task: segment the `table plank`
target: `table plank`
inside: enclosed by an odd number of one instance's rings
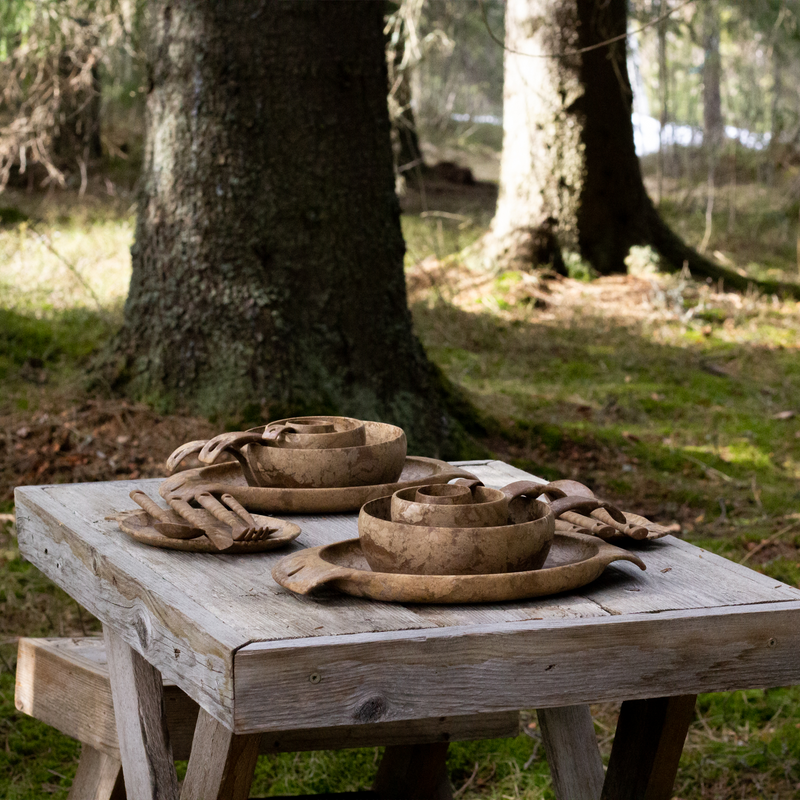
[[[417,718],[426,715],[537,708],[703,692],[787,685],[800,682],[800,662],[796,656],[800,643],[800,601],[638,615],[619,615],[587,620],[547,620],[419,631],[362,634],[281,642],[253,643],[238,652],[235,660],[236,732],[307,726],[320,717],[333,725]]]

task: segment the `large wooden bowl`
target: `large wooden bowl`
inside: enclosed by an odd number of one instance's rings
[[[359,536],[364,555],[372,571],[421,575],[454,575],[491,574],[539,569],[546,559],[555,532],[555,518],[548,504],[532,499],[516,502],[515,522],[493,527],[462,528],[416,525],[391,521],[391,497],[383,497],[364,504],[359,515]]]
[[[375,485],[394,482],[399,478],[405,462],[407,447],[406,435],[401,428],[385,423],[364,421],[366,443],[359,446],[323,449],[308,449],[247,444],[242,451],[259,486],[275,486],[287,488],[324,488]]]

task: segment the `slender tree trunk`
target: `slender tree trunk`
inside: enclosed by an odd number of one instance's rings
[[[136,396],[228,417],[250,410],[272,418],[300,412],[332,412],[396,422],[406,429],[412,447],[433,455],[451,433],[441,408],[438,377],[412,333],[403,272],[404,250],[394,180],[388,111],[382,2],[271,2],[192,0],[183,4],[154,0],[146,148],[130,290],[119,344],[118,381]]]
[[[721,90],[720,23],[719,10],[716,0],[706,0],[703,9],[703,47],[704,51],[703,78],[704,144],[707,161],[707,198],[704,236],[698,249],[701,253],[705,252],[711,238],[713,222],[713,212],[716,190],[716,171],[720,148],[724,139],[724,130],[721,106]]]
[[[657,203],[660,207],[663,195],[663,185],[665,160],[664,147],[664,133],[668,120],[668,100],[669,96],[668,87],[669,76],[667,58],[667,30],[668,20],[664,19],[657,25],[658,51],[658,79],[660,114],[659,143],[657,166]],[[665,11],[665,0],[660,0],[657,7],[658,17],[664,16]]]
[[[506,7],[506,37],[503,147],[498,206],[489,232],[481,244],[481,257],[497,269],[524,268],[544,264],[559,265],[562,248],[576,251],[602,274],[625,272],[625,259],[632,245],[652,245],[660,252],[668,269],[680,270],[686,265],[694,274],[724,279],[730,287],[744,289],[752,282],[769,291],[780,290],[800,294],[800,287],[752,281],[705,258],[681,241],[662,221],[645,190],[634,146],[631,116],[632,94],[627,72],[624,39],[580,53],[575,52],[626,34],[626,0],[562,0],[508,0]]]
[[[781,157],[781,141],[784,129],[784,119],[781,109],[781,103],[783,92],[783,55],[778,45],[774,42],[772,56],[772,93],[770,107],[770,141],[768,151],[770,158],[771,171],[773,175],[778,167]]]

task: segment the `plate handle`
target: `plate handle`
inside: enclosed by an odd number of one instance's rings
[[[317,554],[308,550],[304,550],[281,560],[272,570],[272,577],[277,583],[293,592],[307,595],[335,579],[348,577],[353,573],[351,569],[336,566],[319,558]]]

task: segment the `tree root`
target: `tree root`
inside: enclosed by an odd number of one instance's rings
[[[678,272],[687,267],[694,278],[703,277],[722,282],[724,286],[742,292],[748,291],[752,287],[765,294],[780,295],[800,301],[800,284],[756,279],[727,268],[707,258],[688,245],[678,236],[665,223],[648,197],[646,213],[648,220],[648,242],[643,242],[653,246],[663,258],[663,267],[665,271]]]

